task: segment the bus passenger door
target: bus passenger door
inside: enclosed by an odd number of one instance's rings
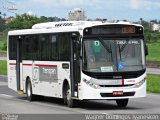
[[[22,51],[21,53],[22,49],[22,40],[21,36],[16,36],[18,37],[16,43],[17,43],[17,47],[16,52],[17,52],[16,63],[16,74],[17,84],[17,88],[18,94],[22,89],[23,91],[23,87],[22,74],[23,74],[22,69]]]
[[[78,97],[78,84],[80,81],[80,50],[81,46],[79,36],[80,36],[78,32],[76,33],[72,33],[71,49],[71,65],[70,69],[71,73],[70,71],[71,77],[71,93],[72,97]]]

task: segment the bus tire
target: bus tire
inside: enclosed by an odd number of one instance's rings
[[[117,101],[116,99],[117,106],[120,107],[126,107],[128,103],[129,99],[118,99]]]
[[[71,90],[68,84],[66,89],[65,93],[66,91],[65,96],[66,94],[65,99],[66,103],[68,107],[73,108],[75,105],[75,101],[76,100],[72,99],[71,94]]]
[[[32,101],[35,100],[35,95],[32,94],[32,87],[30,79],[27,80],[26,89],[27,99],[28,101]]]

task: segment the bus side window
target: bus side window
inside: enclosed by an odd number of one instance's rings
[[[16,42],[17,40],[17,36],[9,36],[9,59],[11,60],[15,60],[16,58],[17,53],[16,50],[17,46]]]
[[[69,34],[67,33],[61,33],[60,35],[59,33],[58,42],[59,48],[58,46],[59,50],[58,49],[59,52],[59,60],[65,61],[69,61],[70,57],[70,39],[71,39]]]
[[[58,35],[52,34],[50,36],[50,45],[49,43],[50,49],[49,53],[50,59],[51,60],[58,60],[58,49],[57,45],[58,47],[57,36]]]

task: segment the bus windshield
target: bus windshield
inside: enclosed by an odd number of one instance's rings
[[[144,49],[143,40],[141,39],[122,39],[116,40],[112,39],[100,38],[93,38],[91,39],[84,39],[83,44],[83,70],[89,72],[118,72],[133,71],[137,71],[145,69],[145,64]]]

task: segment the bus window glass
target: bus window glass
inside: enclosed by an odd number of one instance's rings
[[[140,70],[145,67],[143,63],[141,47],[142,47],[142,40],[137,40],[131,39],[133,40],[118,40],[117,42],[117,46],[118,50],[117,48],[118,65],[118,70],[121,71],[127,71],[136,70],[134,71]]]
[[[105,41],[103,44],[101,41],[94,39],[96,40],[85,40],[84,43],[83,52],[84,56],[83,54],[84,69],[88,71],[89,69],[89,71],[100,72],[113,72],[114,66],[112,56],[112,52],[108,50],[109,49],[111,49],[112,43],[111,45],[112,41]],[[107,50],[106,48],[107,47]]]
[[[19,37],[14,36],[10,36],[9,39],[9,59],[12,60],[16,60],[16,59],[17,51],[16,53],[17,46],[16,42],[18,38]]]
[[[130,71],[134,71],[141,70],[145,68],[145,61],[143,53],[143,40],[139,39],[131,39],[125,40],[127,39],[121,40],[112,40],[97,38],[99,39],[85,39],[83,43],[83,68],[85,71],[94,72],[117,72]]]

